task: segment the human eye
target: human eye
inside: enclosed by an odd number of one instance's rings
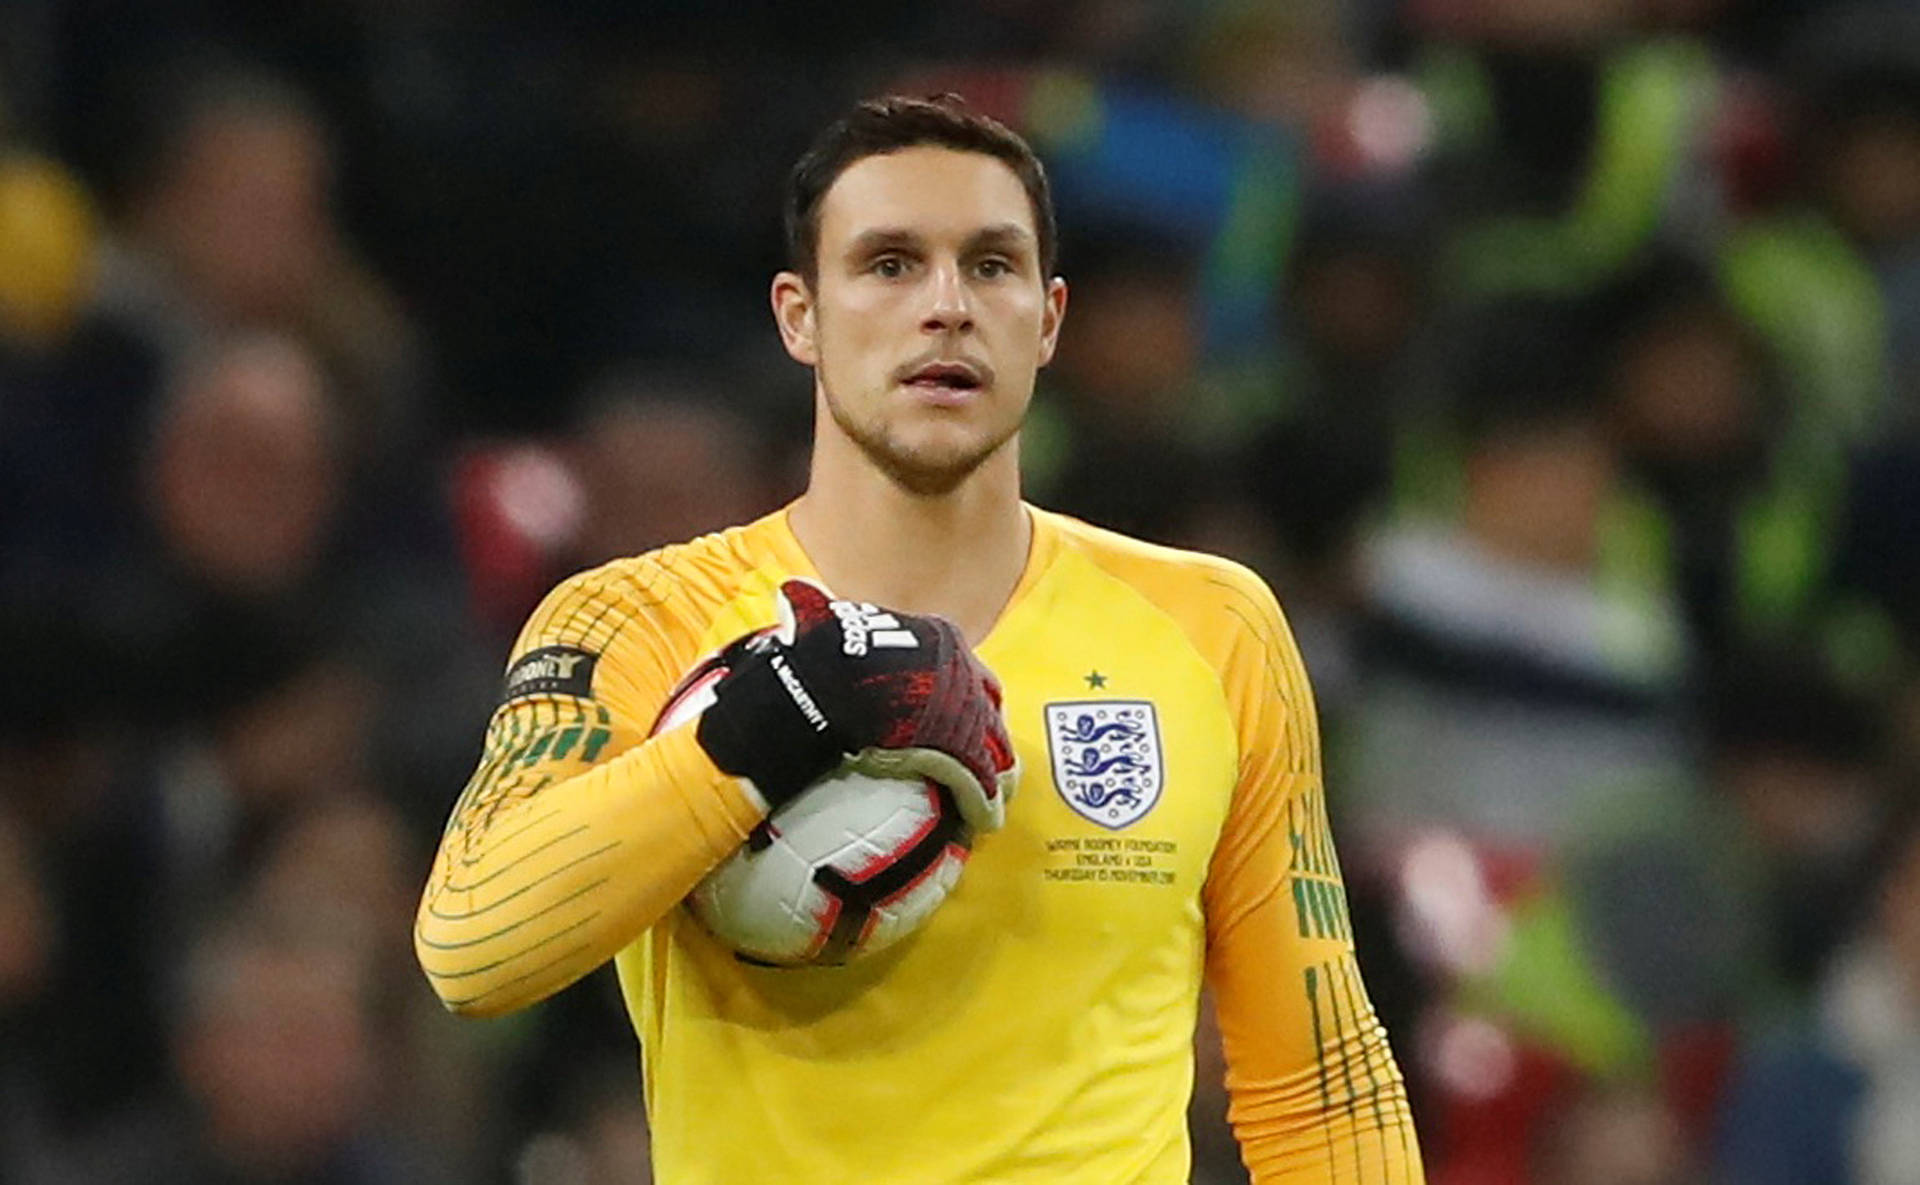
[[[909,263],[904,257],[896,253],[888,253],[877,256],[869,262],[868,269],[874,275],[887,279],[900,278],[908,272]]]
[[[981,258],[975,265],[975,273],[984,279],[997,279],[1014,274],[1016,269],[1011,261],[1003,256],[994,255]]]

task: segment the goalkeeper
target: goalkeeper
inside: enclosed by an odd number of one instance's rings
[[[1038,369],[1051,358],[1067,306],[1044,171],[1022,139],[951,100],[863,102],[825,131],[791,172],[785,215],[791,267],[771,282],[772,314],[787,352],[814,373],[815,439],[807,492],[761,521],[579,574],[550,593],[518,639],[478,768],[452,812],[417,916],[416,949],[429,981],[451,1009],[488,1016],[534,1003],[612,958],[639,1041],[657,1179],[668,1185],[755,1182],[1171,1184],[1188,1180],[1192,1042],[1202,982],[1212,986],[1225,1046],[1231,1122],[1257,1185],[1422,1180],[1402,1079],[1358,973],[1322,792],[1317,722],[1299,654],[1267,586],[1233,562],[1143,544],[1028,505],[1019,497],[1018,440]],[[843,967],[767,968],[733,959],[676,904],[768,814],[851,754],[944,782],[981,838],[952,896],[909,943]],[[707,654],[732,646],[728,671],[698,724],[648,735],[677,680]],[[866,645],[859,603],[888,606],[912,644]]]

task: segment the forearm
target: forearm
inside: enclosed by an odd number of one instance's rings
[[[1417,1183],[1424,1177],[1403,1082],[1382,1027],[1375,1018],[1350,955],[1303,969],[1293,988],[1307,1008],[1316,1057],[1280,1070],[1252,1052],[1242,1054],[1228,1075],[1229,1117],[1254,1185],[1344,1185],[1362,1182]]]
[[[1232,839],[1223,846],[1210,886],[1208,972],[1228,1065],[1229,1117],[1255,1185],[1359,1185],[1363,1182],[1419,1183],[1424,1177],[1402,1077],[1355,962],[1345,896],[1317,771],[1264,776],[1265,795],[1250,796]]]
[[[418,912],[414,943],[422,968],[446,1007],[466,1015],[496,1015],[539,1001],[594,969],[649,928],[742,841],[760,813],[734,780],[716,769],[686,727],[634,746],[607,762],[557,776],[537,765],[505,777],[483,765],[450,821]]]

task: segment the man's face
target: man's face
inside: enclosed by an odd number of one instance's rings
[[[918,147],[858,160],[837,178],[821,202],[815,284],[787,272],[775,278],[773,299],[784,342],[793,358],[813,366],[829,418],[818,431],[841,433],[900,485],[919,494],[946,493],[1012,440],[1026,414],[1037,370],[1051,358],[1065,304],[1065,283],[1041,273],[1032,207],[1015,172],[992,156],[933,147]]]

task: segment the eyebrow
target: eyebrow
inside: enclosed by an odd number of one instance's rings
[[[921,236],[905,228],[889,227],[880,227],[864,231],[854,237],[847,246],[846,254],[850,257],[862,257],[889,249],[917,246]]]
[[[1036,237],[1024,226],[1017,223],[1002,223],[982,228],[969,237],[967,245],[974,250],[984,246],[1008,247],[1025,246],[1034,243]]]
[[[903,227],[878,227],[861,232],[852,239],[846,252],[849,257],[862,257],[890,249],[920,247],[924,238],[916,231]],[[967,237],[963,250],[975,251],[985,247],[1009,248],[1027,246],[1034,243],[1035,235],[1020,223],[1008,222],[979,228]]]

